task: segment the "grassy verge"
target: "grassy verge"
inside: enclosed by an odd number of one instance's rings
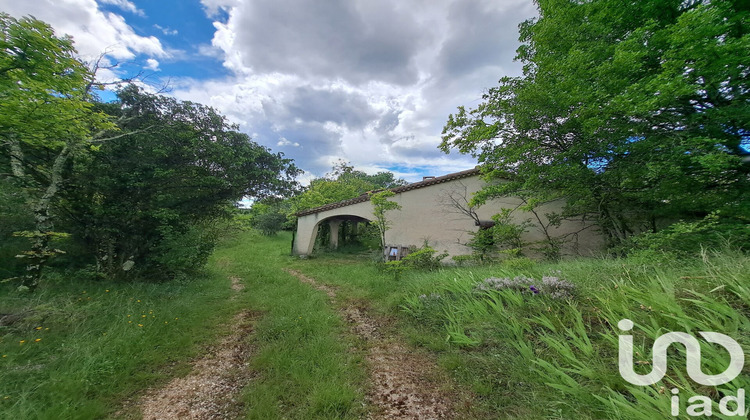
[[[288,255],[290,237],[286,235],[269,238],[246,232],[217,251],[215,257],[216,265],[224,275],[241,277],[246,285],[242,300],[247,306],[263,313],[255,326],[253,337],[254,350],[250,365],[255,375],[243,394],[248,408],[247,419],[271,419],[278,418],[293,419],[360,418],[364,413],[363,403],[364,371],[361,358],[353,348],[352,339],[341,319],[331,306],[325,294],[310,287],[282,270],[294,260]]]
[[[254,375],[243,396],[249,419],[359,418],[365,414],[364,391],[367,385],[361,354],[327,296],[283,271],[283,267],[298,269],[321,282],[337,286],[339,301],[360,302],[391,321],[403,337],[435,354],[461,387],[473,394],[474,407],[466,411],[475,418],[636,419],[669,417],[670,388],[679,388],[682,414],[685,418],[687,399],[694,395],[710,396],[716,413],[718,399],[750,387],[748,368],[734,381],[717,387],[698,386],[685,375],[685,348],[672,346],[668,373],[663,380],[648,388],[629,385],[618,375],[617,362],[617,322],[625,317],[635,322],[634,336],[639,374],[648,372],[652,340],[667,331],[717,331],[731,336],[747,349],[750,344],[750,257],[729,253],[707,254],[693,261],[616,259],[567,261],[562,263],[446,268],[431,272],[405,272],[399,280],[377,269],[368,259],[351,255],[326,254],[305,261],[288,256],[289,235],[268,238],[247,232],[225,242],[214,254],[206,274],[184,282],[118,284],[67,279],[49,283],[34,295],[17,295],[6,284],[0,291],[0,313],[23,314],[16,322],[0,328],[0,418],[100,418],[112,415],[125,402],[177,375],[187,373],[190,359],[222,335],[221,327],[242,307],[259,312],[251,340],[253,349],[250,367]],[[728,363],[727,353],[706,345],[703,355],[703,370],[712,373],[722,372]],[[229,300],[231,276],[240,277],[246,287],[235,299]],[[546,275],[575,285],[556,289],[541,280]]]
[[[121,407],[122,401],[136,399],[144,389],[162,383],[172,375],[186,372],[189,359],[199,353],[202,346],[211,343],[222,331],[216,327],[227,321],[236,309],[226,304],[230,291],[228,278],[211,272],[183,282],[121,283],[88,281],[62,276],[45,284],[35,294],[19,295],[7,284],[0,291],[0,313],[20,315],[15,322],[0,328],[0,418],[34,419],[101,418],[112,414]]]
[[[750,389],[748,366],[735,381],[716,387],[700,386],[685,375],[685,348],[673,345],[668,356],[670,369],[662,381],[644,388],[624,382],[618,371],[618,334],[626,334],[617,328],[617,322],[625,317],[635,322],[634,336],[637,372],[643,374],[650,370],[651,345],[656,337],[670,331],[717,331],[736,339],[747,350],[750,346],[750,258],[728,252],[709,254],[692,261],[671,261],[667,257],[645,261],[636,259],[593,259],[568,261],[555,264],[540,263],[512,268],[504,265],[442,269],[434,272],[409,272],[398,281],[374,268],[371,263],[348,255],[325,254],[310,260],[293,262],[294,267],[325,283],[339,285],[341,297],[366,301],[375,309],[398,320],[399,329],[415,344],[433,351],[461,385],[475,393],[477,417],[529,418],[640,419],[669,417],[671,388],[680,390],[680,416],[686,418],[686,401],[695,394],[712,398],[714,415],[718,412],[718,400],[726,395],[737,395],[738,388]],[[703,347],[703,371],[713,373],[722,372],[728,365],[727,353],[716,346]],[[542,277],[554,277],[574,286],[571,291],[543,285]],[[488,277],[508,280],[485,282]]]

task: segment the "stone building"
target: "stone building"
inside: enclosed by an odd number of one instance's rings
[[[387,212],[390,227],[386,234],[386,243],[397,250],[384,250],[400,254],[402,248],[422,245],[426,242],[440,252],[446,252],[451,256],[471,254],[472,250],[466,244],[472,237],[470,233],[492,225],[492,217],[504,208],[515,209],[524,203],[518,198],[506,197],[493,200],[469,212],[468,199],[486,183],[480,177],[479,169],[475,168],[438,177],[426,177],[421,181],[392,189],[396,196],[389,198],[399,204],[401,209]],[[343,221],[356,228],[359,223],[366,223],[373,219],[373,206],[367,193],[355,198],[299,212],[293,251],[300,255],[308,255],[312,253],[321,224],[328,224],[330,235],[327,246],[334,248],[338,247],[339,229]],[[589,222],[578,220],[566,220],[558,227],[549,227],[546,231],[540,227],[549,223],[544,214],[560,210],[563,202],[553,202],[540,207],[535,214],[519,210],[513,211],[513,220],[518,223],[529,220],[532,224],[522,238],[525,243],[542,243],[548,237],[566,237],[562,251],[564,255],[591,255],[602,249],[603,241],[596,227]]]

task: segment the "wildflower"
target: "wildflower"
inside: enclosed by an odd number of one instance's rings
[[[142,314],[142,318],[146,318],[146,317],[145,313],[143,316]]]
[[[129,315],[128,313],[127,317],[131,317],[130,313]]]
[[[86,294],[87,292],[85,290],[81,293]]]
[[[137,300],[138,303],[142,302],[140,301],[142,300]]]
[[[540,292],[534,285],[530,285],[529,288],[529,290],[535,294],[539,294]]]
[[[34,329],[39,330],[40,330],[44,327],[39,326]]]
[[[139,327],[143,327],[143,324],[138,324]]]
[[[20,340],[19,343],[21,345],[22,345],[27,341],[23,340]]]
[[[108,289],[106,289],[105,292],[107,293],[111,290]]]
[[[132,324],[132,321],[128,321],[129,324]]]
[[[49,330],[48,326],[46,329],[45,327],[45,331]]]
[[[176,320],[178,320],[177,316],[175,319]]]
[[[40,338],[38,338],[34,340],[36,341],[34,342],[39,342],[43,339]]]
[[[8,356],[4,354],[3,356],[2,354],[2,358],[6,358]]]
[[[168,321],[163,322],[166,324],[168,324]]]

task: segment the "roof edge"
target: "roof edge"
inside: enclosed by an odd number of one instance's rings
[[[437,177],[390,189],[393,192],[397,194],[426,187],[433,185],[480,174],[480,168],[477,166],[474,168]],[[362,202],[369,201],[372,191],[350,199],[328,204],[296,213],[295,215],[299,217],[321,212],[343,207]]]

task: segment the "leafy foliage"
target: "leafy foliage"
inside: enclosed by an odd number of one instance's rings
[[[565,198],[568,214],[588,215],[596,219],[613,244],[644,230],[656,231],[665,223],[682,218],[695,220],[719,209],[747,208],[750,165],[742,162],[747,153],[750,89],[748,83],[750,55],[750,34],[747,23],[750,12],[747,1],[645,1],[626,3],[608,0],[573,2],[565,0],[539,0],[540,17],[521,24],[521,42],[517,57],[524,65],[523,77],[505,77],[484,95],[484,102],[472,110],[461,107],[446,122],[441,148],[447,152],[453,148],[478,157],[488,179],[504,179],[508,182],[492,183],[474,199],[478,203],[492,197],[515,194],[542,200]]]
[[[295,213],[324,205],[357,197],[368,192],[405,185],[406,181],[402,179],[398,179],[390,172],[380,172],[374,175],[369,175],[364,172],[356,170],[345,162],[341,161],[333,167],[331,172],[324,177],[312,180],[309,187],[291,199],[292,212]]]
[[[377,228],[380,235],[380,249],[384,250],[386,246],[386,232],[390,227],[391,224],[386,217],[386,213],[393,210],[400,210],[401,206],[397,203],[387,199],[396,195],[391,191],[387,190],[371,194],[370,199],[373,206],[373,214],[374,218],[370,223]]]
[[[114,128],[107,115],[93,109],[89,92],[94,76],[76,56],[71,39],[56,37],[50,26],[33,18],[16,19],[0,12],[0,137],[1,169],[8,169],[17,186],[22,188],[27,210],[34,215],[34,235],[27,235],[31,243],[31,249],[23,254],[28,262],[19,290],[34,290],[39,283],[43,269],[50,257],[56,253],[49,249],[55,227],[55,216],[52,211],[58,197],[58,193],[67,175],[66,171],[71,157],[86,153],[88,146],[98,139],[103,130]]]
[[[128,274],[161,268],[173,272],[177,267],[192,268],[194,264],[166,264],[165,260],[203,262],[216,241],[216,235],[201,233],[209,221],[229,217],[232,204],[245,196],[262,197],[271,194],[287,194],[294,186],[292,179],[298,171],[290,161],[251,141],[247,135],[239,132],[211,108],[162,96],[146,94],[132,85],[120,91],[118,103],[100,105],[103,109],[120,119],[122,131],[133,133],[126,141],[105,142],[97,152],[77,162],[75,177],[65,190],[66,206],[70,215],[71,228],[96,256],[99,269],[111,275],[123,275],[123,264],[132,260],[137,268]]]
[[[386,271],[392,272],[397,280],[403,272],[409,270],[435,270],[442,266],[442,260],[450,255],[446,253],[437,254],[436,250],[425,242],[423,246],[419,248],[412,248],[409,253],[399,260],[387,261],[385,264]]]

